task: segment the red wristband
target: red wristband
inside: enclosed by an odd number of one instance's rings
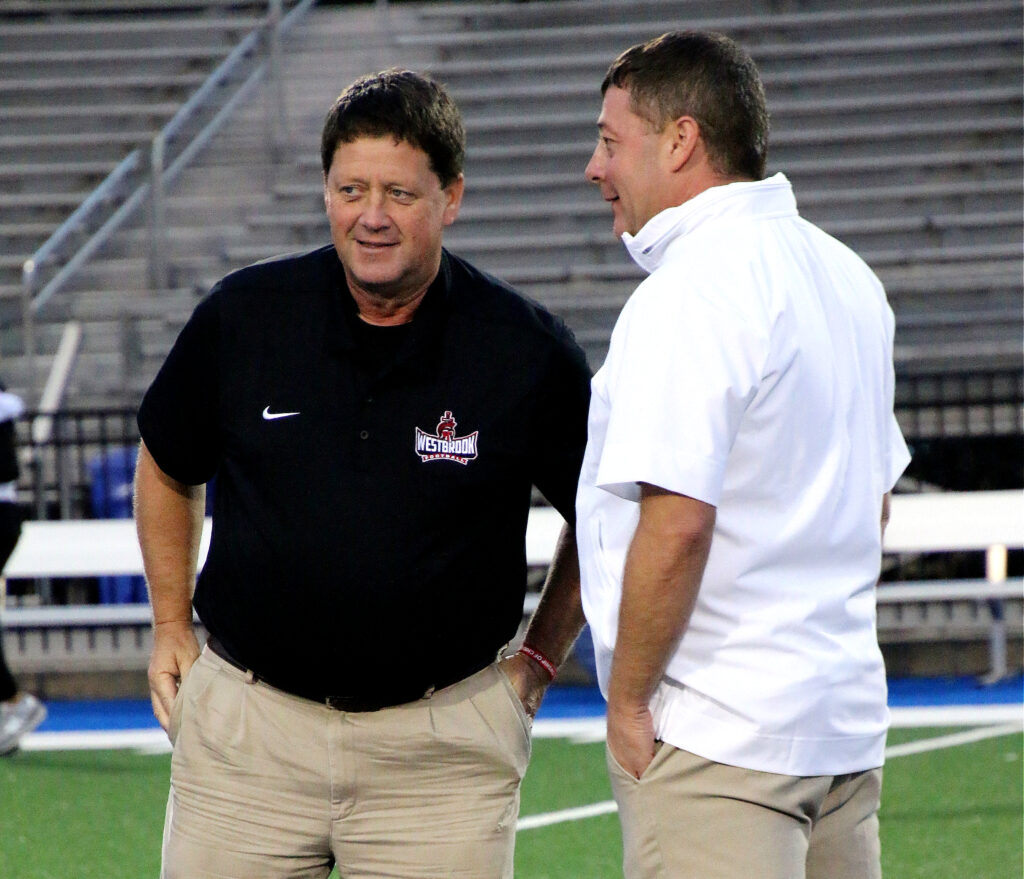
[[[538,664],[548,674],[550,679],[553,680],[557,673],[557,668],[543,653],[536,649],[525,644],[519,648],[518,652],[524,654]]]

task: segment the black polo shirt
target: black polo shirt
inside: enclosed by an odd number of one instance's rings
[[[284,689],[330,695],[369,696],[419,689],[484,666],[517,631],[525,589],[525,529],[533,484],[571,522],[586,433],[590,375],[582,352],[560,319],[446,251],[438,274],[408,326],[384,329],[361,327],[336,251],[331,247],[254,265],[225,277],[197,307],[142,402],[138,418],[142,437],[161,470],[182,483],[201,484],[217,475],[211,545],[193,600],[202,621],[234,658]]]

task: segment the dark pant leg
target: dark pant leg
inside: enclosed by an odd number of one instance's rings
[[[18,691],[18,687],[6,663],[2,646],[2,638],[0,638],[0,701],[6,701],[14,697]]]
[[[20,535],[22,517],[20,509],[15,504],[7,502],[0,502],[0,572],[2,570],[13,551]],[[4,657],[2,636],[0,636],[0,701],[6,701],[18,693],[18,687],[7,665]]]

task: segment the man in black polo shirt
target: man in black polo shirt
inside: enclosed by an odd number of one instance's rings
[[[522,651],[499,661],[521,618],[525,584],[525,534],[532,484],[572,523],[575,491],[585,440],[590,377],[584,356],[561,321],[442,248],[442,229],[455,220],[462,197],[464,134],[458,111],[442,88],[412,72],[389,71],[354,82],[327,114],[322,141],[325,201],[333,244],[311,252],[264,262],[226,276],[196,309],[142,403],[138,417],[143,440],[136,481],[136,515],[154,613],[154,649],[149,671],[154,711],[174,743],[163,877],[326,877],[335,862],[344,877],[511,877],[519,783],[528,762],[530,718],[582,625],[574,539],[567,525]],[[211,545],[193,600],[211,638],[201,654],[190,621],[206,482],[217,475]]]

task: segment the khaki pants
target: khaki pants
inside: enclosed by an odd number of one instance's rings
[[[663,743],[639,781],[627,773],[607,754],[610,776],[623,830],[625,879],[881,879],[877,810],[879,806],[882,769],[848,775],[802,778],[754,771],[718,764]]]
[[[368,713],[344,713],[287,694],[256,681],[205,648],[181,688],[172,713],[171,734],[174,747],[163,847],[163,879],[258,879],[326,877],[335,861],[342,879],[426,879],[430,878],[497,879],[511,877],[520,783],[530,757],[529,720],[508,679],[494,664],[461,682],[414,703]]]

